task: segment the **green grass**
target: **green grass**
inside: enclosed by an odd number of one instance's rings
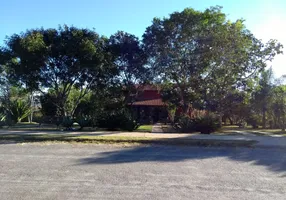
[[[253,141],[244,141],[240,140],[236,141],[218,140],[191,139],[185,138],[160,139],[156,138],[141,137],[119,136],[99,136],[79,135],[81,136],[66,134],[43,134],[39,135],[17,134],[7,134],[5,135],[0,135],[0,142],[26,143],[41,142],[52,142],[81,143],[104,144],[132,144],[130,145],[137,144],[153,144],[172,145],[176,145],[199,146],[228,146],[232,147],[243,146],[247,146],[249,147],[256,143]]]
[[[86,143],[105,144],[124,143],[149,143],[147,142],[151,140],[151,138],[139,137],[117,136],[98,136],[80,135],[80,136],[65,134],[44,134],[34,135],[30,134],[30,135],[26,134],[20,135],[22,134],[7,134],[3,135],[0,135],[0,141],[11,141],[19,143],[34,142],[66,142],[71,143],[75,142]]]
[[[136,130],[134,131],[143,132],[152,132],[152,129],[153,125],[140,125],[142,126],[138,126],[140,127]]]
[[[41,126],[40,126],[36,123],[31,123],[31,124],[27,122],[20,122],[22,123],[18,123],[10,127],[9,126],[9,130],[16,130],[35,131],[59,131],[59,130],[56,125],[51,124],[47,125],[46,124]],[[142,125],[134,132],[138,131],[139,132],[152,132],[152,129],[153,125]],[[102,128],[98,128],[86,127],[82,130],[79,131],[82,132],[88,132],[93,131],[91,132],[102,131],[106,131],[106,129]],[[81,128],[77,125],[75,124],[74,123],[73,128],[77,129]]]
[[[232,134],[237,135],[239,135],[239,133],[234,132],[237,131],[243,131],[257,135],[280,135],[285,136],[286,134],[286,132],[281,131],[281,129],[271,129],[255,128],[255,129],[249,126],[250,127],[241,128],[237,126],[223,126],[221,130],[217,133],[232,135]]]

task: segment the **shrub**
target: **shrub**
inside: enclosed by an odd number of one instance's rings
[[[12,101],[9,109],[10,111],[10,115],[12,120],[16,122],[21,122],[24,118],[28,117],[29,114],[30,116],[31,110],[29,103],[22,100],[14,100],[16,101]]]
[[[61,123],[62,126],[66,128],[66,130],[70,130],[72,127],[74,121],[73,120],[71,117],[64,117]]]
[[[6,125],[5,121],[0,121],[0,128]]]
[[[135,120],[129,111],[125,109],[119,109],[121,110],[112,111],[104,113],[97,121],[97,126],[101,128],[106,128],[111,131],[120,129],[123,130],[131,131],[135,130],[139,127],[139,123]]]
[[[258,128],[259,123],[260,125],[259,121],[259,117],[257,115],[253,115],[253,114],[249,116],[247,120],[247,124],[248,123],[254,128]]]
[[[178,117],[178,121],[175,128],[181,132],[186,133],[190,132],[194,132],[195,130],[195,125],[194,120],[189,117],[190,116],[185,115]]]
[[[131,113],[129,111],[125,110],[124,110],[121,117],[121,124],[120,128],[123,130],[130,131],[130,132],[136,130],[140,125],[133,117]]]
[[[90,120],[86,117],[81,117],[76,120],[76,121],[79,125],[80,126],[80,130],[81,130],[85,127],[89,126],[91,121],[92,120]]]
[[[41,124],[43,123],[43,118],[44,118],[42,113],[39,111],[35,111],[33,115],[33,121],[38,123]]]
[[[220,127],[218,118],[214,117],[216,116],[208,115],[210,116],[205,116],[200,118],[196,118],[195,121],[195,130],[201,133],[202,134],[209,134],[218,130],[219,130]]]
[[[189,116],[185,115],[180,117],[179,117],[178,121],[177,126],[176,128],[181,132],[187,133],[194,132],[199,132],[203,134],[209,134],[216,131],[220,128],[218,119],[214,116],[213,115],[197,117],[195,118],[190,118]]]
[[[97,121],[97,126],[101,128],[107,128],[107,129],[112,131],[117,129],[120,128],[121,120],[120,116],[118,112],[109,112],[101,115]]]

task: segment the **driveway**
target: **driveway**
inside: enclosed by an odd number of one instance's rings
[[[101,145],[67,144],[0,144],[0,199],[6,200],[15,199],[29,200],[34,199],[67,199],[71,200],[80,199],[172,199],[213,199],[217,200],[234,199],[284,200],[286,195],[286,149],[244,148],[217,148],[195,147],[163,146],[132,146],[128,147]]]

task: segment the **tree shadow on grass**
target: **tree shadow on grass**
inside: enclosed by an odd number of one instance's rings
[[[147,162],[177,162],[186,160],[199,159],[205,159],[217,157],[225,157],[232,160],[243,162],[251,162],[251,164],[256,165],[265,166],[270,170],[276,172],[286,172],[286,149],[274,149],[252,148],[247,148],[215,147],[193,147],[171,146],[158,146],[140,146],[128,148],[123,148],[119,150],[114,151],[110,151],[104,152],[97,154],[93,157],[83,159],[79,160],[80,164],[120,164],[124,163]]]

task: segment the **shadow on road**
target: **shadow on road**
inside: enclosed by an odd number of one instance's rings
[[[185,160],[200,159],[205,159],[217,157],[225,157],[232,160],[243,162],[251,162],[251,164],[256,165],[265,166],[270,170],[276,172],[286,172],[286,149],[270,149],[248,148],[238,148],[220,147],[216,148],[212,147],[190,147],[168,146],[138,146],[140,147],[125,148],[115,151],[110,151],[102,153],[97,154],[93,157],[80,160],[80,164],[119,164],[123,163],[146,162],[177,162]]]

